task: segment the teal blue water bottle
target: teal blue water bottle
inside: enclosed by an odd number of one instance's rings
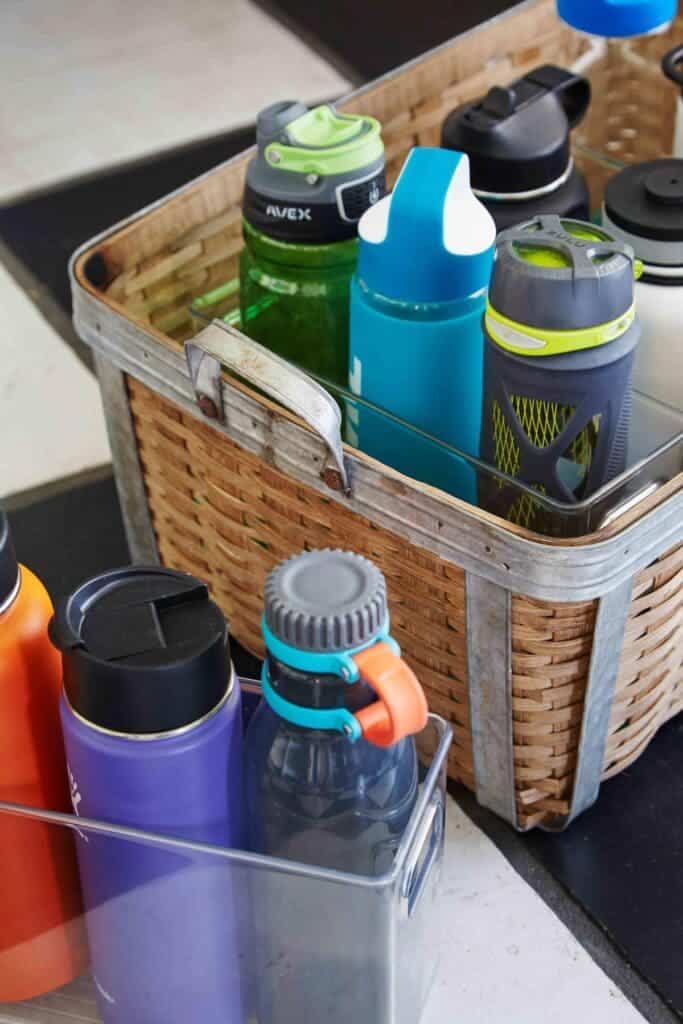
[[[352,282],[349,379],[350,391],[419,431],[412,431],[361,402],[348,408],[347,440],[366,453],[405,474],[473,502],[477,499],[474,470],[463,460],[429,438],[435,438],[467,454],[478,456],[481,421],[484,347],[482,321],[493,258],[496,229],[492,217],[470,189],[469,158],[460,152],[418,147],[409,154],[392,194],[382,199],[361,217],[358,271]]]

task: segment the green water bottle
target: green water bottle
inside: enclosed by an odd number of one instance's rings
[[[299,102],[285,101],[270,106],[259,114],[257,125],[257,154],[248,166],[243,205],[244,246],[240,264],[240,306],[243,331],[276,353],[323,378],[344,387],[348,372],[349,290],[357,259],[357,222],[368,207],[378,201],[385,193],[384,152],[379,123],[371,117],[339,114],[328,104],[310,110]]]

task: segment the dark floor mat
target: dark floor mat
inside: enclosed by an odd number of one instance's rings
[[[107,570],[128,564],[130,560],[115,484],[112,476],[68,490],[8,513],[17,555],[44,583],[54,602],[66,595],[87,579]],[[243,678],[260,678],[260,662],[232,639],[232,655],[236,670]]]
[[[113,477],[106,478],[67,490],[25,507],[9,511],[9,518],[18,558],[40,577],[54,601],[67,594],[85,579],[107,569],[129,563],[129,555]]]
[[[479,0],[475,3],[449,2],[442,0],[424,0],[419,5],[408,0],[347,0],[343,3],[314,4],[307,0],[262,0],[261,6],[288,27],[302,35],[308,44],[319,49],[327,56],[339,58],[341,70],[351,69],[362,82],[374,78],[515,5],[511,0]]]
[[[630,769],[602,786],[598,804],[572,825],[563,836],[535,832],[523,841],[612,938],[629,960],[683,1019],[683,719],[677,718],[662,729],[643,756]]]

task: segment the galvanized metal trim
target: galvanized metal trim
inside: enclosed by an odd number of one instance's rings
[[[511,596],[509,591],[478,576],[468,573],[465,580],[468,665],[468,682],[476,796],[479,802],[516,827],[517,821],[513,740],[511,645]]]
[[[114,363],[95,349],[94,354],[95,365],[100,387],[123,521],[132,561],[153,564],[159,564],[159,556],[149,508],[146,490],[138,453],[137,444],[124,376]]]
[[[353,486],[351,499],[327,486],[322,478],[328,450],[322,440],[305,427],[268,408],[224,379],[222,393],[227,422],[211,424],[213,429],[266,460],[286,474],[451,563],[514,592],[542,600],[569,602],[596,599],[631,577],[672,546],[683,541],[683,490],[677,493],[635,523],[609,539],[579,546],[539,543],[520,536],[484,516],[475,508],[424,487],[346,449],[345,462]],[[206,424],[198,409],[184,354],[162,344],[140,327],[80,290],[75,293],[75,323],[84,340],[118,367]]]
[[[185,354],[198,406],[203,415],[224,422],[225,416],[222,399],[222,368],[220,360],[201,348],[193,340],[185,343]]]
[[[596,619],[579,746],[576,772],[569,815],[546,827],[547,831],[562,831],[577,817],[597,801],[604,767],[605,752],[624,635],[632,598],[633,579],[628,579],[600,599]]]
[[[218,419],[225,420],[225,410],[221,384],[220,367],[224,365],[304,420],[325,443],[339,477],[341,489],[348,493],[349,487],[341,435],[341,412],[336,400],[317,382],[289,362],[235,329],[216,321],[184,344],[187,362],[200,409],[206,396],[220,414]],[[205,388],[214,389],[215,396]]]

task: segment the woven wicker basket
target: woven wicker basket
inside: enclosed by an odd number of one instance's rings
[[[596,799],[601,780],[626,768],[645,748],[663,722],[683,708],[683,474],[609,529],[572,543],[546,540],[406,478],[346,447],[344,456],[352,488],[346,495],[327,464],[328,448],[301,421],[225,374],[219,388],[226,421],[209,420],[199,409],[181,345],[194,331],[189,305],[195,297],[236,274],[241,241],[240,204],[248,153],[229,162],[85,246],[72,264],[76,325],[96,356],[124,514],[134,557],[160,560],[206,578],[240,642],[260,654],[259,614],[264,577],[276,562],[305,547],[342,546],[363,553],[378,562],[389,581],[393,632],[426,688],[432,708],[454,725],[450,775],[476,791],[479,800],[520,828],[561,828]],[[340,107],[373,115],[383,122],[391,183],[412,145],[438,145],[441,121],[455,105],[544,62],[589,64],[595,95],[591,114],[577,141],[577,160],[588,175],[596,201],[616,160],[647,158],[670,151],[676,91],[657,74],[655,58],[672,44],[668,35],[625,49],[611,46],[600,56],[556,19],[553,0],[532,0],[349,97]]]

